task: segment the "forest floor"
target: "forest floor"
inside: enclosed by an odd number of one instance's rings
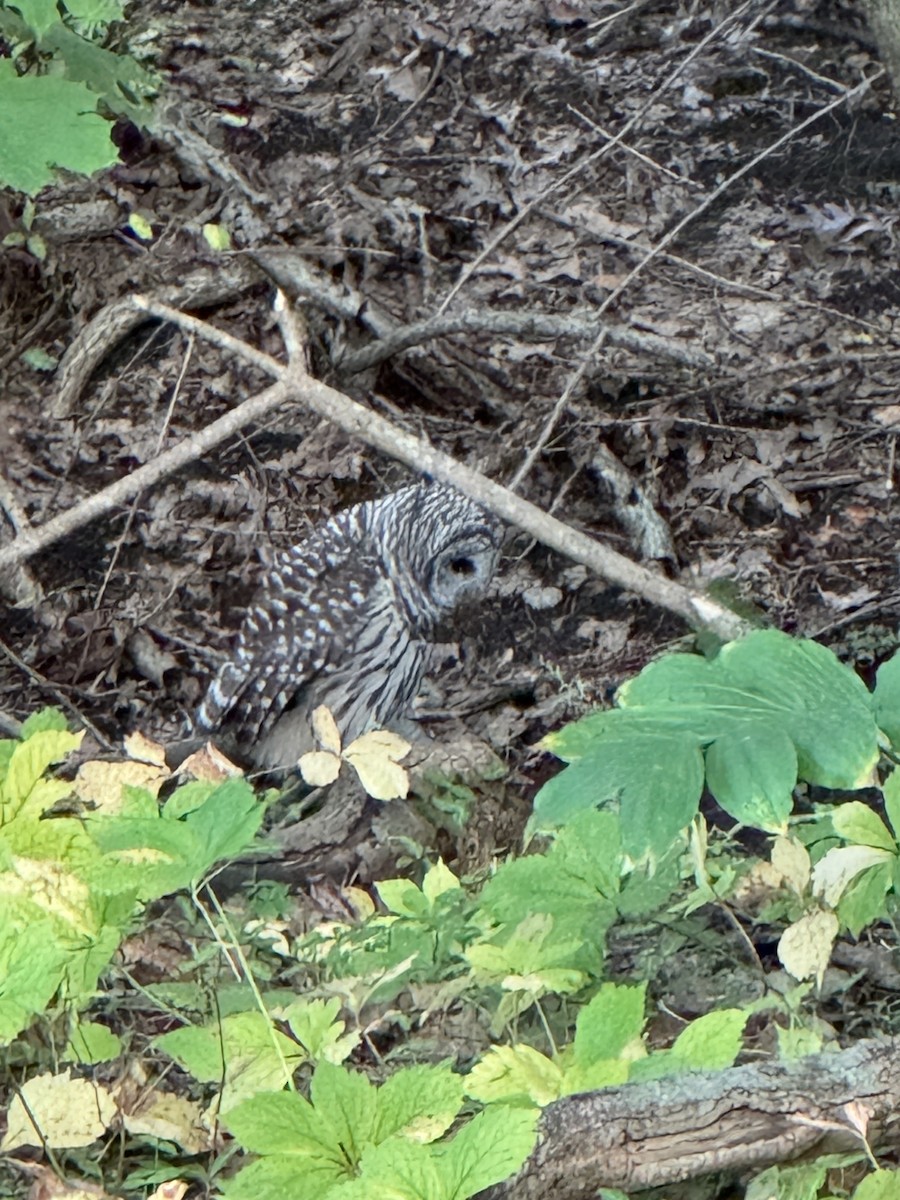
[[[516,473],[575,374],[581,372],[520,492],[532,502],[637,558],[597,463],[603,448],[615,454],[664,519],[672,541],[658,568],[702,585],[714,581],[781,630],[821,638],[870,679],[879,657],[894,647],[899,611],[895,442],[900,432],[900,336],[896,250],[900,149],[890,89],[856,5],[802,0],[734,4],[529,0],[188,4],[162,0],[140,6],[141,46],[165,77],[166,115],[154,135],[120,123],[121,165],[91,180],[65,183],[40,195],[36,223],[50,247],[45,262],[7,250],[0,292],[3,331],[0,454],[6,485],[23,518],[37,527],[197,431],[267,384],[258,370],[172,327],[147,322],[111,342],[104,358],[61,407],[59,374],[22,365],[25,350],[61,359],[97,312],[134,291],[175,301],[268,353],[282,353],[271,311],[273,263],[305,263],[314,285],[300,292],[313,336],[313,373],[502,483]],[[25,602],[5,613],[0,662],[0,709],[20,717],[43,704],[64,702],[112,741],[133,728],[165,740],[176,736],[233,635],[263,559],[340,506],[398,487],[409,474],[325,421],[293,406],[148,489],[111,519],[96,520],[32,559],[7,585]],[[687,632],[678,620],[520,536],[511,536],[492,596],[448,633],[426,709],[449,709],[509,767],[462,842],[441,846],[457,871],[515,846],[534,794],[554,765],[534,747],[542,735],[594,705]],[[471,324],[359,370],[350,355],[377,342],[377,321],[404,325],[439,312],[449,299]],[[211,223],[229,231],[233,252],[213,252],[201,231]],[[526,317],[558,319],[555,334],[527,335]],[[128,224],[136,213],[153,227],[145,241]]]

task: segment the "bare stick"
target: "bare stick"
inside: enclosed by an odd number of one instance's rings
[[[145,465],[61,515],[17,538],[12,544],[0,550],[0,567],[24,560],[88,522],[113,511],[145,487],[200,458],[220,442],[288,402],[298,402],[357,438],[420,471],[458,487],[502,518],[520,528],[539,541],[591,569],[605,579],[681,616],[689,625],[708,629],[729,640],[749,632],[747,624],[710,598],[639,565],[553,517],[477,472],[392,424],[383,417],[323,383],[306,375],[300,357],[288,367],[194,318],[135,296],[134,305],[149,315],[172,321],[182,328],[237,353],[275,376],[278,382]]]

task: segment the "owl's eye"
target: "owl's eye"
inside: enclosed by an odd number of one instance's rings
[[[464,556],[460,556],[451,560],[449,564],[451,571],[456,575],[460,577],[470,577],[476,573],[476,565],[470,557]]]

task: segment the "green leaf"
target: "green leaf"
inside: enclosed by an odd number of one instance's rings
[[[849,801],[836,806],[831,813],[834,831],[843,839],[858,845],[870,846],[896,853],[898,848],[895,839],[877,814],[864,803],[857,801]]]
[[[410,880],[398,878],[379,881],[376,885],[376,890],[380,899],[389,912],[412,917],[421,917],[430,913],[431,905],[421,889]]]
[[[310,1085],[311,1099],[318,1113],[323,1114],[331,1130],[332,1144],[341,1148],[344,1155],[353,1163],[358,1162],[364,1146],[372,1141],[377,1122],[377,1109],[376,1090],[363,1073],[346,1069],[323,1060],[318,1064]]]
[[[593,743],[589,754],[572,762],[569,767],[545,784],[535,799],[532,823],[538,829],[557,827],[572,819],[579,811],[618,799],[624,852],[636,858],[647,852],[661,856],[697,812],[704,781],[703,760],[698,739],[646,732],[646,723],[630,721],[631,714],[622,711],[605,715],[625,718],[608,726],[603,736]]]
[[[580,1010],[577,1017],[574,1050],[575,1060],[584,1065],[594,1061],[619,1058],[629,1047],[640,1046],[643,1054],[641,1036],[645,1020],[646,984],[633,986],[605,983],[589,1003]]]
[[[27,739],[17,745],[10,756],[5,778],[0,786],[0,806],[6,808],[6,819],[23,812],[24,807],[40,784],[44,773],[50,765],[63,759],[80,745],[83,735],[50,728],[32,733]]]
[[[564,1075],[560,1065],[528,1045],[520,1044],[512,1046],[495,1046],[485,1054],[465,1078],[466,1094],[484,1103],[499,1101],[530,1102],[541,1107],[553,1102],[563,1093]]]
[[[888,862],[876,865],[860,873],[846,888],[837,905],[837,915],[852,935],[857,938],[862,930],[884,916],[885,898],[893,883],[893,863]]]
[[[66,8],[73,17],[87,24],[108,24],[122,19],[124,12],[124,5],[118,0],[64,0]]]
[[[233,778],[223,782],[210,793],[205,800],[189,813],[184,814],[179,823],[191,832],[200,851],[192,861],[193,879],[197,879],[216,863],[235,856],[245,849],[256,835],[264,814],[264,808],[245,779]],[[164,817],[170,817],[168,804],[164,810]]]
[[[54,0],[15,0],[15,4],[10,1],[11,6],[18,10],[29,28],[39,35],[60,21],[60,15]]]
[[[62,168],[89,175],[116,162],[117,152],[111,138],[111,124],[96,112],[97,97],[85,85],[54,76],[16,76],[14,71],[0,70],[0,118],[3,122],[4,135],[0,142],[0,183],[31,195],[53,181],[56,169]]]
[[[373,1135],[374,1142],[379,1143],[400,1132],[419,1141],[431,1141],[445,1133],[457,1116],[463,1100],[463,1079],[448,1066],[418,1065],[396,1072],[379,1089],[377,1095],[377,1112]]]
[[[510,1177],[522,1167],[536,1143],[537,1110],[504,1107],[497,1105],[485,1110],[464,1126],[451,1141],[434,1149],[441,1169],[453,1171],[455,1183],[452,1193],[453,1200],[464,1200]]]
[[[66,732],[68,728],[68,723],[64,714],[60,709],[53,707],[46,707],[31,715],[23,722],[20,735],[20,740],[26,740],[36,733],[48,731]]]
[[[757,723],[749,733],[733,730],[721,735],[708,749],[706,755],[707,784],[721,807],[742,824],[770,832],[778,832],[784,828],[793,806],[793,789],[797,781],[798,762],[793,742],[781,728]]]
[[[95,107],[98,95],[113,113],[127,116],[138,125],[146,125],[150,116],[150,107],[142,101],[157,89],[157,79],[129,55],[114,53],[79,35],[65,24],[60,23],[50,28],[41,40],[42,49],[52,51],[64,60],[67,80],[86,85],[94,96],[91,107]]]
[[[676,1069],[723,1069],[733,1064],[742,1047],[744,1028],[750,1014],[744,1009],[722,1009],[713,1011],[696,1019],[678,1036],[670,1051]]]
[[[341,1169],[347,1167],[346,1158],[333,1140],[333,1130],[326,1117],[321,1114],[302,1096],[286,1092],[260,1092],[231,1109],[224,1118],[227,1128],[245,1149],[260,1155],[289,1156],[301,1162],[304,1170],[315,1160]]]
[[[202,235],[212,250],[219,252],[228,251],[232,249],[231,235],[227,227],[219,224],[207,223],[202,226]]]
[[[117,1058],[122,1051],[122,1040],[106,1026],[98,1023],[84,1021],[75,1025],[63,1056],[63,1060],[70,1060],[89,1065],[95,1065]]]
[[[152,241],[155,236],[151,222],[140,213],[135,212],[131,214],[127,223],[126,227],[132,230],[136,237],[143,241]]]
[[[882,788],[886,813],[896,839],[900,841],[900,771],[894,769],[887,777]]]
[[[900,1194],[900,1170],[878,1169],[861,1181],[853,1193],[852,1200],[895,1200]]]
[[[599,973],[602,968],[605,933],[616,918],[615,899],[618,891],[622,860],[618,814],[589,810],[576,815],[570,824],[558,832],[550,849],[543,855],[531,855],[503,863],[481,891],[481,920],[514,928],[530,914],[540,912],[552,917],[554,933],[561,941],[575,941],[580,947],[569,961],[570,966]]]
[[[294,1036],[313,1059],[325,1058],[332,1063],[339,1063],[348,1057],[360,1040],[360,1035],[356,1033],[345,1034],[346,1025],[344,1021],[336,1019],[342,1005],[338,997],[327,1001],[317,999],[309,1001],[300,1000],[277,1014],[287,1022]]]
[[[249,1095],[288,1083],[291,1070],[306,1057],[294,1042],[272,1026],[271,1021],[257,1010],[230,1015],[205,1026],[186,1026],[162,1035],[154,1041],[154,1046],[172,1057],[201,1082],[223,1084],[222,1111],[232,1108]]]
[[[323,1200],[326,1196],[331,1200],[337,1195],[336,1185],[347,1178],[346,1168],[342,1164],[328,1159],[285,1154],[269,1156],[245,1166],[234,1178],[216,1183],[226,1200]]]
[[[900,650],[878,668],[873,698],[875,718],[880,729],[887,735],[895,749],[900,751]]]

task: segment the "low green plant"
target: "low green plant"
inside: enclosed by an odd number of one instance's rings
[[[824,646],[768,630],[727,645],[712,659],[686,654],[671,654],[651,664],[619,691],[616,709],[593,713],[544,739],[544,745],[568,763],[536,796],[531,830],[561,827],[583,810],[617,803],[621,816],[624,852],[635,857],[664,854],[695,815],[705,786],[736,821],[769,832],[784,832],[793,806],[793,791],[799,780],[830,789],[858,789],[869,782],[883,746],[900,744],[900,671],[896,657],[880,669],[874,694]]]
[[[49,769],[79,747],[82,735],[69,733],[63,715],[49,708],[25,721],[20,738],[0,740],[0,1045],[9,1042],[53,1001],[72,1011],[94,994],[98,980],[144,903],[198,882],[217,861],[239,853],[257,833],[262,810],[245,781],[233,779],[221,784],[193,783],[177,789],[161,807],[151,791],[122,783],[114,771],[104,778],[110,806],[84,812],[58,807],[76,790],[72,782],[55,777]]]
[[[116,0],[3,0],[0,4],[0,33],[11,49],[11,57],[0,60],[0,118],[4,127],[0,144],[0,184],[33,195],[52,181],[58,168],[88,175],[115,162],[118,153],[111,137],[111,116],[124,115],[139,124],[147,124],[150,111],[147,100],[157,87],[156,78],[127,53],[117,53],[103,47],[112,24],[123,20],[125,5]]]

